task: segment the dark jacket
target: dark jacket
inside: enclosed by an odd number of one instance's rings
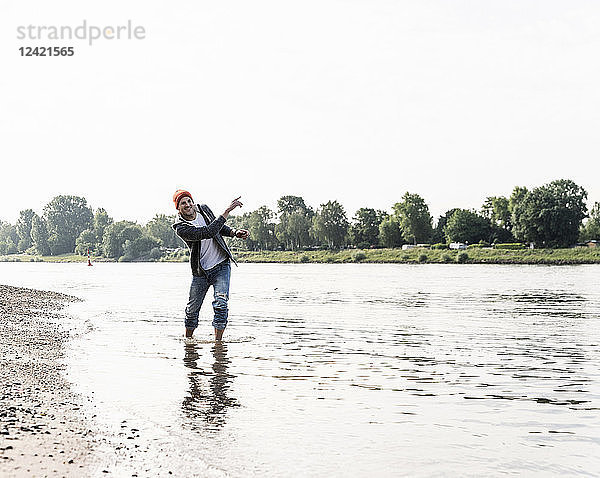
[[[223,237],[234,237],[234,230],[225,224],[226,219],[222,216],[216,217],[207,205],[195,205],[197,213],[202,215],[207,225],[202,227],[198,227],[178,215],[176,221],[172,226],[177,235],[186,243],[190,251],[190,262],[193,276],[200,276],[206,274],[200,264],[200,247],[202,239],[214,238],[216,242],[226,254],[230,260],[237,264],[232,254]]]

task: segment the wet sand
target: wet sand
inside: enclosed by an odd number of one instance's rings
[[[64,374],[65,366],[60,362],[64,355],[65,346],[72,333],[60,324],[65,315],[60,311],[68,303],[79,299],[63,294],[0,285],[0,381],[2,385],[0,396],[0,476],[7,477],[38,476],[86,476],[92,471],[94,447],[93,433],[90,423],[81,410],[83,399],[72,392]]]

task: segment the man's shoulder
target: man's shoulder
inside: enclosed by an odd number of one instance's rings
[[[172,225],[172,228],[176,231],[182,228],[190,227],[194,227],[194,224],[195,220],[187,220],[181,217],[182,216],[177,216],[175,221]]]
[[[201,204],[197,207],[199,207],[199,209],[205,213],[209,214],[213,216],[215,215],[207,204]]]
[[[182,222],[177,222],[173,224],[172,223],[172,228],[176,231],[186,228],[193,227],[193,226],[190,222],[186,221],[180,221]]]

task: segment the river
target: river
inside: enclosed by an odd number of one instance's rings
[[[72,306],[73,327],[79,331],[66,356],[68,378],[94,409],[96,424],[108,438],[123,433],[124,423],[135,430],[144,456],[132,452],[126,465],[118,454],[106,466],[117,473],[139,464],[157,475],[171,471],[174,476],[597,476],[600,466],[600,266],[542,266],[334,264],[243,264],[232,268],[229,326],[222,346],[212,342],[210,298],[208,294],[194,342],[183,340],[183,313],[191,277],[187,263],[98,263],[91,267],[82,264],[0,263],[0,283],[69,293],[85,300]]]

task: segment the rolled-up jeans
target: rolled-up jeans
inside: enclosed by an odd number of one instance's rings
[[[214,318],[212,323],[213,327],[219,330],[225,329],[228,321],[228,299],[230,279],[230,265],[229,261],[224,261],[211,269],[206,271],[206,275],[198,276],[194,276],[191,284],[188,303],[185,310],[186,316],[185,323],[185,327],[189,329],[197,329],[199,313],[206,294],[210,286],[213,286],[214,294],[214,299],[212,303],[214,314]]]

